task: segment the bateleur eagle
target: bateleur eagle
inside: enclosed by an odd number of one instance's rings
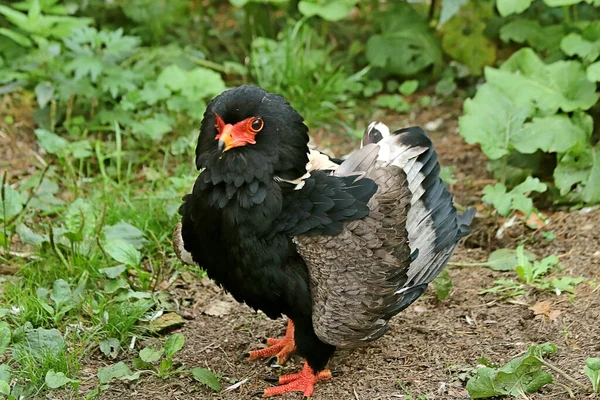
[[[360,148],[344,161],[332,159],[308,148],[308,130],[301,117],[283,97],[253,86],[241,86],[224,92],[211,101],[204,115],[196,150],[196,166],[201,171],[191,193],[185,196],[180,211],[181,221],[175,230],[174,241],[176,253],[182,261],[200,266],[238,301],[262,311],[270,318],[289,317],[285,339],[267,339],[268,348],[244,354],[250,359],[276,356],[281,365],[294,351],[307,360],[298,374],[284,375],[275,380],[280,384],[256,393],[264,398],[296,390],[310,397],[316,382],[333,376],[325,367],[337,347],[361,346],[379,338],[388,330],[388,321],[416,300],[444,267],[460,239],[468,234],[474,208],[458,215],[448,190],[439,177],[440,167],[431,140],[421,128],[413,127],[392,132],[383,124],[374,122],[366,130]]]

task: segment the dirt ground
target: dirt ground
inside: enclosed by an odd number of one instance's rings
[[[424,399],[466,399],[466,375],[482,356],[495,363],[504,363],[524,352],[528,344],[550,342],[558,346],[558,354],[550,358],[551,362],[581,382],[587,382],[583,373],[584,359],[600,354],[600,230],[600,214],[597,208],[569,212],[562,210],[543,211],[550,223],[537,230],[532,230],[519,223],[507,229],[500,240],[495,236],[500,222],[481,211],[473,225],[473,233],[457,250],[452,261],[465,263],[485,261],[491,251],[504,247],[515,248],[518,243],[526,242],[528,248],[539,256],[559,255],[563,268],[560,275],[583,276],[594,282],[579,284],[575,296],[533,292],[504,301],[494,294],[479,295],[481,290],[492,286],[495,279],[509,276],[486,268],[452,267],[450,271],[454,287],[449,297],[440,303],[430,291],[392,321],[390,333],[368,347],[352,351],[338,351],[331,361],[330,368],[343,371],[342,376],[318,384],[313,398],[323,400]],[[248,399],[253,392],[269,385],[261,379],[279,373],[260,361],[238,361],[237,356],[249,349],[259,348],[262,338],[283,335],[286,322],[270,320],[235,301],[208,281],[187,283],[182,280],[172,290],[183,305],[186,301],[192,305],[181,310],[189,319],[181,331],[187,342],[177,359],[189,367],[201,366],[212,370],[224,377],[224,387],[242,380],[247,380],[238,389],[215,394],[186,377],[163,381],[152,379],[130,384],[111,384],[110,389],[102,394],[102,399]],[[442,165],[456,166],[455,175],[459,182],[451,188],[458,204],[480,206],[481,188],[492,181],[486,171],[486,162],[478,147],[466,145],[457,133],[457,106],[434,114],[424,113],[414,120],[386,121],[396,128],[412,123],[423,124],[441,118],[442,124],[432,134]],[[529,395],[529,399],[568,399],[569,392],[562,385],[548,385],[538,393]],[[561,313],[552,320],[535,314],[529,307],[542,300],[549,300],[552,309]],[[574,398],[583,399],[589,397],[554,372],[555,379],[573,390]],[[296,372],[301,366],[301,360],[295,357],[283,370],[287,373]],[[558,237],[550,242],[542,238],[542,231],[553,231]],[[333,148],[345,148],[345,143],[326,143]],[[285,395],[286,399],[302,398],[300,393]]]

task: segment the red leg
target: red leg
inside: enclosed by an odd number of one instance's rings
[[[277,356],[277,365],[284,365],[295,351],[296,349],[294,338],[294,325],[292,320],[288,318],[288,325],[286,331],[285,337],[282,339],[268,338],[266,342],[269,347],[259,350],[251,351],[247,354],[248,360],[255,360],[268,357]]]
[[[330,370],[324,370],[317,373],[305,362],[304,366],[301,372],[294,374],[284,375],[279,377],[279,384],[282,386],[271,387],[257,393],[259,395],[263,398],[274,396],[296,391],[303,392],[304,397],[310,397],[313,393],[315,383],[322,380],[328,380],[333,376]]]

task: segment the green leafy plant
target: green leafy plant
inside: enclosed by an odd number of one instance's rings
[[[533,254],[525,250],[523,245],[519,245],[516,250],[504,249],[497,250],[490,255],[487,263],[473,264],[467,264],[475,266],[477,265],[486,266],[497,271],[515,271],[519,282],[504,279],[496,280],[493,287],[482,291],[479,293],[497,293],[509,297],[525,294],[527,285],[541,291],[550,291],[560,294],[564,292],[574,293],[575,287],[585,279],[582,277],[572,277],[566,276],[558,278],[556,277],[549,278],[545,276],[559,263],[559,259],[554,255],[545,258],[541,260],[536,260]]]
[[[550,152],[556,161],[553,173],[554,182],[562,201],[593,204],[600,202],[599,170],[597,140],[593,135],[593,118],[586,112],[599,101],[595,86],[595,64],[600,54],[600,23],[592,19],[571,21],[569,6],[577,7],[578,1],[565,3],[546,1],[546,10],[552,11],[552,7],[563,6],[564,23],[542,24],[537,20],[519,16],[500,28],[500,38],[506,42],[512,41],[532,46],[517,51],[498,68],[485,67],[486,83],[480,87],[474,98],[464,103],[464,115],[460,119],[460,133],[468,143],[478,143],[491,161],[490,165],[503,184],[517,185],[527,176],[548,170],[547,161],[541,154]],[[498,1],[496,6],[502,16],[522,13],[527,17],[532,1]],[[501,187],[489,191],[498,196]],[[505,198],[503,210],[507,210],[509,201]]]
[[[157,350],[151,347],[146,347],[139,352],[139,357],[134,360],[133,363],[136,368],[140,370],[147,370],[153,372],[160,378],[165,379],[182,371],[182,368],[174,369],[173,360],[174,355],[182,349],[184,344],[184,336],[180,334],[173,334],[168,338],[163,347]]]
[[[592,390],[597,394],[600,390],[600,358],[588,358],[585,365],[584,370],[585,375],[588,377],[592,385]]]
[[[515,397],[521,397],[528,393],[532,393],[538,390],[545,385],[553,382],[553,376],[541,369],[548,363],[542,357],[556,353],[558,348],[553,344],[547,343],[535,346],[530,346],[526,354],[512,360],[504,366],[500,368],[494,368],[485,366],[477,370],[476,375],[469,380],[466,387],[471,398],[487,398],[497,396],[504,396],[509,395]]]
[[[441,301],[447,298],[451,291],[453,286],[452,280],[447,270],[445,269],[434,279],[433,284],[437,299]]]
[[[222,387],[220,382],[217,376],[211,371],[207,369],[197,367],[191,370],[192,375],[194,379],[216,392],[220,392]]]
[[[285,30],[282,34],[282,39],[277,41],[266,38],[258,38],[253,41],[252,47],[250,71],[259,86],[283,95],[304,117],[311,126],[334,121],[337,116],[339,104],[347,100],[350,91],[365,73],[358,73],[352,76],[344,72],[340,64],[333,64],[330,55],[332,49],[324,44],[313,29],[304,22],[300,21],[292,27]]]
[[[493,185],[487,185],[483,190],[483,201],[492,204],[499,214],[505,217],[509,216],[515,209],[523,212],[527,218],[532,212],[536,211],[531,200],[528,196],[531,192],[537,192],[542,193],[548,190],[546,184],[540,182],[538,178],[534,178],[528,177],[525,181],[515,187],[507,192],[506,186],[500,183]]]
[[[384,12],[376,20],[378,27],[378,33],[370,37],[366,46],[366,56],[370,64],[375,67],[381,68],[390,73],[407,76],[413,75],[432,65],[437,72],[441,69],[442,61],[442,52],[439,43],[429,28],[425,19],[408,4],[397,2],[391,9]]]

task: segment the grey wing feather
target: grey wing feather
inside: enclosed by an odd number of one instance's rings
[[[412,292],[398,293],[406,282],[411,256],[405,224],[411,196],[404,172],[396,166],[383,167],[377,160],[378,145],[367,145],[355,153],[334,172],[339,176],[351,176],[361,172],[378,184],[378,190],[368,203],[370,214],[365,218],[347,223],[342,233],[335,236],[298,236],[294,238],[299,252],[307,264],[309,270],[313,300],[313,327],[321,340],[339,347],[353,347],[376,339],[388,331],[387,321],[399,311],[404,299],[414,296],[418,289]]]
[[[407,307],[420,296],[445,265],[452,254],[459,239],[470,232],[469,225],[474,216],[474,209],[470,209],[461,215],[456,212],[449,191],[439,177],[440,169],[432,143],[424,131],[415,127],[391,133],[382,123],[373,123],[368,128],[362,143],[363,147],[354,153],[335,170],[334,174],[340,176],[365,176],[376,182],[378,190],[368,203],[370,212],[367,217],[346,223],[343,233],[335,236],[296,236],[294,240],[309,270],[313,300],[313,327],[321,340],[339,347],[352,347],[377,339],[387,331],[389,319]]]

